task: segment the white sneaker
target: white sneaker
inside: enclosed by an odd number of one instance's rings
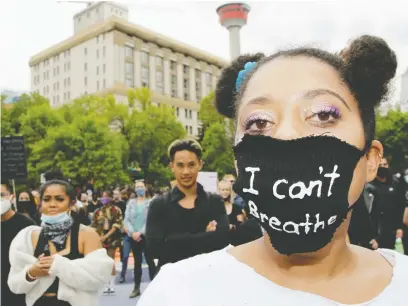
[[[103,290],[102,295],[106,296],[110,294],[110,289],[111,288],[107,287]]]
[[[109,291],[109,295],[116,295],[116,292],[114,288],[109,288],[108,291]]]

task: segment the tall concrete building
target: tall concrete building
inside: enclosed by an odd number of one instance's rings
[[[183,124],[190,135],[198,136],[200,126],[198,118],[199,101],[214,89],[221,69],[228,64],[225,60],[129,22],[127,7],[113,2],[104,1],[91,4],[85,9],[74,16],[74,35],[67,39],[31,57],[29,63],[31,71],[31,91],[36,91],[49,99],[52,106],[59,106],[83,95],[91,94],[100,95],[111,94],[115,96],[116,100],[125,103],[127,99],[127,93],[130,88],[148,87],[152,93],[152,102],[158,104],[167,103],[174,107],[177,117]]]
[[[401,83],[400,102],[401,110],[406,111],[408,112],[408,67],[407,69],[403,75],[401,77]]]

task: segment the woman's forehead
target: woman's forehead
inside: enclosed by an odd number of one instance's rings
[[[273,97],[277,100],[282,100],[286,101],[290,98],[294,98],[304,92],[316,89],[328,89],[342,95],[350,94],[347,87],[343,83],[339,74],[334,67],[315,58],[303,56],[297,56],[295,57],[282,57],[274,59],[262,65],[249,80],[242,100],[244,102],[249,101],[260,95],[267,95]]]

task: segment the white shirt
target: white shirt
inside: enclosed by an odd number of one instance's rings
[[[345,305],[314,294],[282,287],[265,278],[243,263],[228,253],[226,249],[207,254],[199,255],[174,264],[166,264],[143,294],[137,306],[345,306]],[[408,282],[408,257],[391,250],[382,249],[378,251],[393,265],[393,276],[390,284],[374,299],[365,303],[346,305],[361,306],[408,306],[407,286]]]

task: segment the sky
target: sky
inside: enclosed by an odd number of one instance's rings
[[[251,8],[248,19],[248,23],[241,31],[241,53],[263,52],[268,55],[277,50],[293,46],[310,45],[324,48],[333,52],[341,50],[349,39],[364,34],[382,36],[396,52],[399,64],[391,102],[398,101],[401,81],[399,76],[408,68],[408,24],[407,11],[403,1],[385,0],[366,1],[360,0],[340,0],[302,1],[282,0],[280,1],[247,1]],[[0,3],[0,36],[3,43],[0,49],[0,89],[30,90],[30,73],[28,63],[31,56],[73,35],[73,15],[86,7],[86,3],[76,3],[69,1],[41,0],[7,0]],[[134,0],[129,2],[117,1],[129,7],[129,21],[143,26],[223,58],[229,59],[228,31],[219,24],[216,8],[225,2],[215,1],[170,1]]]

